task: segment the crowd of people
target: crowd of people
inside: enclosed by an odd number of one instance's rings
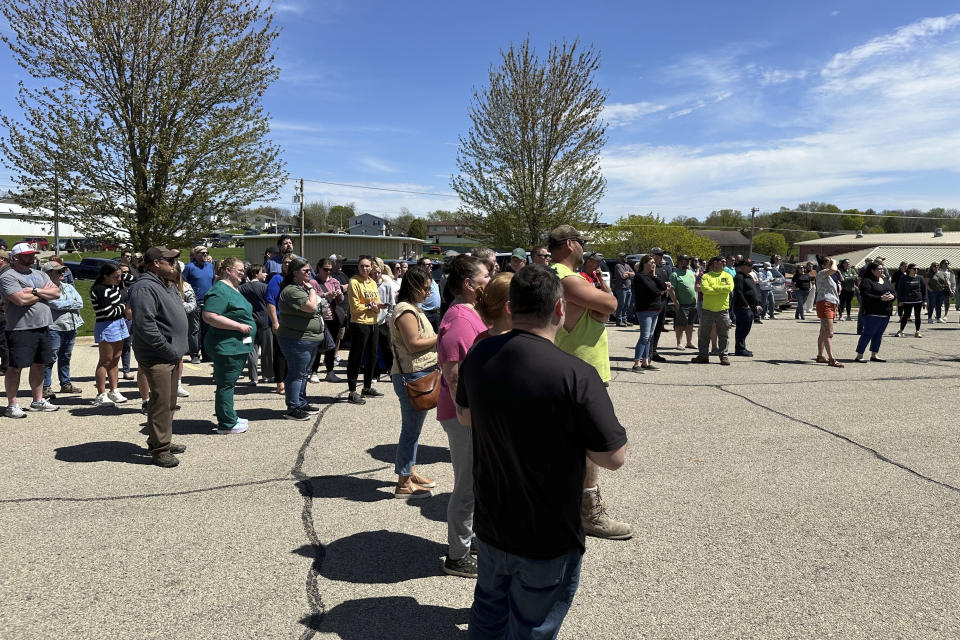
[[[393,496],[402,499],[430,499],[438,482],[417,470],[418,441],[426,418],[434,406],[450,450],[454,478],[447,508],[448,550],[442,566],[446,574],[477,579],[470,623],[476,637],[500,637],[506,624],[548,638],[559,627],[576,591],[585,535],[616,541],[632,537],[631,524],[611,518],[600,491],[600,468],[615,470],[623,463],[626,439],[606,389],[611,378],[607,325],[639,328],[632,371],[654,373],[667,361],[657,350],[671,305],[677,349],[697,350],[691,362],[729,364],[729,331],[734,328],[732,355],[751,358],[747,343],[753,325],[780,316],[772,291],[778,259],[756,266],[740,256],[697,258],[679,254],[674,265],[657,246],[631,264],[624,253],[605,279],[602,254],[587,249],[588,237],[566,224],[551,231],[546,246],[514,250],[502,273],[493,250],[479,249],[449,258],[438,281],[429,257],[412,264],[361,255],[353,278],[343,272],[343,256],[332,255],[313,264],[294,253],[292,238],[283,235],[261,263],[248,264],[232,256],[215,262],[205,246],[194,247],[184,263],[178,250],[157,247],[104,264],[89,293],[98,348],[93,406],[106,407],[128,401],[118,388],[120,378],[131,378],[130,353],[136,358],[136,381],[148,429],[147,446],[156,466],[175,467],[186,446],[172,441],[172,425],[179,398],[190,396],[182,381],[184,363],[211,362],[217,434],[244,434],[251,426],[234,408],[234,391],[246,369],[249,385],[272,384],[285,400],[284,419],[308,420],[321,410],[309,401],[309,383],[346,383],[346,401],[357,406],[385,396],[373,385],[387,373],[400,407]],[[37,250],[22,243],[0,254],[5,346],[0,351],[10,418],[26,418],[26,411],[57,411],[51,375],[55,365],[62,395],[82,392],[71,380],[70,363],[85,304],[62,261],[53,258],[37,269]],[[924,308],[929,322],[945,322],[957,281],[946,260],[923,271],[907,262],[891,274],[878,258],[855,270],[848,260],[819,259],[798,267],[792,277],[799,320],[813,307],[820,321],[816,361],[843,368],[833,351],[834,322],[851,321],[852,302],[857,300],[857,361],[883,362],[878,352],[895,304],[900,316],[899,338],[912,318],[919,338]],[[22,409],[17,398],[23,369],[28,369],[31,403]],[[436,404],[423,404],[421,385],[436,378]],[[349,339],[345,381],[334,372]],[[547,589],[539,581],[546,570],[555,578]]]

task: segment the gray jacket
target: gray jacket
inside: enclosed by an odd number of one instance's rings
[[[132,309],[132,345],[137,361],[147,365],[152,364],[178,362],[187,351],[188,323],[182,300],[176,287],[168,286],[154,274],[147,271],[131,285],[128,295],[128,303]]]

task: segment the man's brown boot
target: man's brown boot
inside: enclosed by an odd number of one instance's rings
[[[624,540],[632,537],[631,526],[627,523],[615,521],[608,516],[598,487],[595,491],[584,492],[582,497],[581,510],[582,523],[586,535],[613,540]]]

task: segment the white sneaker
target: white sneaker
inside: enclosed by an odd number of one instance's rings
[[[5,412],[5,416],[11,418],[26,418],[27,414],[20,408],[18,404],[8,405]]]
[[[335,356],[334,360],[334,364],[335,366],[339,366],[341,362],[341,358],[339,354]]]
[[[946,323],[946,320],[942,318],[938,318],[937,321],[937,323]]]
[[[246,432],[249,426],[248,422],[242,418],[238,418],[238,422],[230,429],[221,429],[217,428],[213,430],[218,434],[223,435],[238,434]]]
[[[127,398],[121,394],[120,390],[110,390],[107,394],[108,398],[116,404],[127,402]]]
[[[892,337],[897,338],[903,337],[902,336],[902,332],[898,331],[892,335]]]
[[[108,406],[114,406],[115,403],[106,392],[96,396],[92,402],[93,407]]]
[[[50,403],[48,399],[43,399],[40,401],[35,401],[30,404],[28,408],[31,411],[35,411],[50,412],[57,411],[59,407]]]
[[[186,391],[182,385],[178,385],[177,394],[178,397],[190,397],[190,392]]]
[[[923,337],[920,331],[916,331],[918,332],[915,332],[915,337],[917,338],[921,338]]]
[[[316,373],[312,373],[309,378],[309,382],[314,383],[318,383],[321,381],[320,380]]]

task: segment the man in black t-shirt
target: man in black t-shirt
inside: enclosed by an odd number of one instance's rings
[[[581,512],[582,485],[586,456],[598,465],[614,471],[623,464],[627,438],[596,368],[554,346],[554,336],[563,324],[565,307],[561,282],[553,271],[535,263],[522,269],[511,279],[509,303],[513,321],[513,331],[477,343],[462,362],[456,401],[459,421],[472,429],[474,452],[474,530],[478,539],[478,579],[470,620],[470,637],[502,637],[507,628],[513,628],[519,637],[529,637],[534,627],[541,637],[552,637],[562,622],[577,589],[582,554],[585,549]]]

